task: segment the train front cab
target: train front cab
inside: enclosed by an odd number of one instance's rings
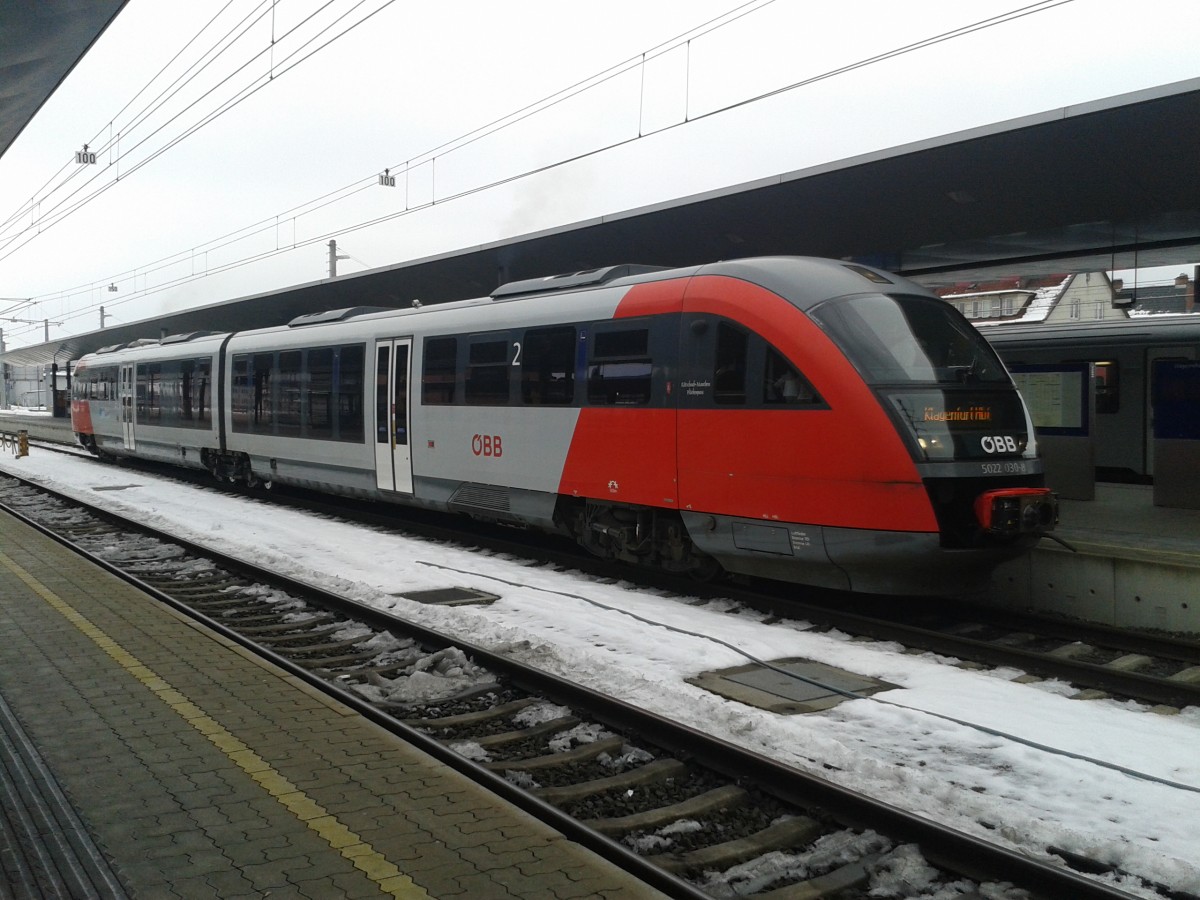
[[[201,467],[202,450],[216,443],[213,378],[216,342],[207,332],[172,336],[159,340],[142,340],[126,345],[104,348],[80,360],[75,368],[71,411],[73,430],[81,445],[101,457],[136,456],[194,468]]]
[[[132,362],[118,363],[116,357],[106,360],[97,355],[81,360],[75,367],[72,382],[71,417],[73,431],[80,445],[97,455],[119,455],[123,452],[132,453],[136,448],[133,423],[134,369]]]
[[[709,342],[707,374],[682,364],[679,427],[679,481],[682,516],[695,545],[731,571],[854,590],[895,594],[956,594],[981,588],[993,566],[1027,550],[1056,522],[1055,498],[1042,486],[1042,469],[1027,412],[1001,362],[968,322],[947,304],[928,296],[866,292],[817,302],[802,316],[794,306],[750,284],[705,285],[697,278],[689,290],[683,344]],[[744,355],[754,375],[723,398],[722,369],[729,364],[729,346],[740,345],[734,318],[772,339],[758,350],[752,335]],[[775,348],[796,366],[804,386],[797,398],[774,405],[771,400]],[[705,509],[734,513],[715,517]]]

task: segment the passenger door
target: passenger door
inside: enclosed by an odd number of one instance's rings
[[[1154,366],[1157,361],[1168,360],[1191,360],[1195,358],[1195,351],[1190,347],[1174,346],[1176,347],[1147,348],[1145,355],[1145,390],[1144,403],[1145,419],[1142,424],[1144,463],[1144,472],[1150,476],[1154,476],[1154,396],[1155,392],[1154,377]]]
[[[121,424],[123,445],[126,450],[135,450],[134,413],[135,384],[134,379],[134,364],[120,364],[118,388],[119,418]]]
[[[408,421],[408,388],[410,376],[411,338],[378,341],[375,358],[376,390],[375,442],[377,485],[381,490],[412,495],[413,487]]]

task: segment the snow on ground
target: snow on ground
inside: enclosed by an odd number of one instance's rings
[[[857,642],[837,633],[810,634],[803,624],[769,624],[730,601],[689,602],[630,584],[605,584],[582,575],[529,567],[516,560],[345,524],[255,500],[208,493],[130,470],[35,450],[27,459],[0,456],[0,470],[22,475],[229,553],[264,563],[403,617],[576,680],[918,814],[1041,858],[1049,846],[1082,853],[1178,891],[1200,893],[1200,708],[1165,717],[1130,703],[1069,700],[1069,686],[1051,682],[1025,686],[1011,682],[1017,671],[964,671],[931,654],[908,655],[895,645]],[[793,657],[808,658],[897,684],[898,688],[818,714],[786,717],[729,701],[689,684],[684,679],[710,669]],[[395,596],[401,592],[456,586],[475,588],[501,597],[489,607],[434,608]],[[1114,884],[1143,896],[1158,896],[1130,878]]]

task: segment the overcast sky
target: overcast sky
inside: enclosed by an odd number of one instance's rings
[[[35,298],[29,305],[0,301],[0,315],[38,320],[37,326],[0,322],[10,348],[40,341],[48,318],[51,338],[98,328],[100,304],[119,323],[326,277],[330,237],[339,241],[341,274],[441,253],[1050,109],[1197,77],[1200,64],[1184,38],[1200,27],[1200,6],[1192,0],[1053,0],[1049,3],[858,0],[819,5],[799,0],[611,0],[599,6],[535,0],[446,0],[437,4],[364,0],[237,0],[172,4],[133,0],[0,161],[0,298]],[[455,140],[603,73],[591,87],[464,145]],[[78,167],[73,156],[87,142],[98,164]],[[927,41],[913,49],[858,68],[853,64]],[[192,134],[186,132],[239,97],[245,98]],[[797,84],[791,89],[714,115],[717,110]],[[394,189],[376,183],[385,168],[397,178]]]

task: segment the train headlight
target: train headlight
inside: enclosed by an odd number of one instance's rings
[[[977,497],[974,504],[976,517],[981,527],[989,533],[1004,536],[1045,533],[1052,530],[1058,521],[1058,506],[1056,494],[1045,488],[1010,488],[987,491]]]
[[[920,430],[916,430],[916,437],[917,443],[925,459],[929,460],[944,459],[951,459],[954,455],[954,448],[953,439],[948,435],[943,435]]]

